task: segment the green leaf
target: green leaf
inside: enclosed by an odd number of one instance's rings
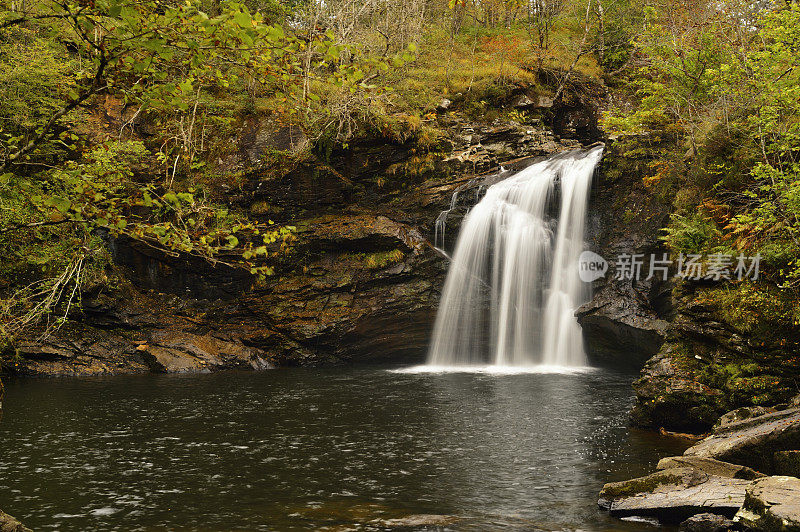
[[[233,20],[242,28],[253,28],[253,22],[252,18],[248,13],[239,11],[233,15]]]
[[[52,196],[45,202],[56,208],[59,212],[63,214],[67,213],[72,205],[72,202],[68,199],[57,196]]]
[[[121,14],[122,6],[121,4],[115,1],[111,1],[109,7],[108,12],[108,16],[113,18],[117,18]]]

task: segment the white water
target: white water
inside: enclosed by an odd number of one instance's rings
[[[589,285],[580,280],[577,269],[578,258],[584,247],[585,220],[592,175],[602,155],[602,146],[585,151],[568,152],[535,164],[490,187],[483,198],[468,214],[462,223],[443,292],[428,358],[428,371],[444,371],[453,366],[485,371],[487,364],[497,367],[579,367],[587,365],[580,328],[574,315],[575,310],[589,299]]]
[[[561,366],[539,365],[525,366],[493,365],[465,365],[441,366],[426,364],[397,369],[387,370],[392,373],[411,374],[419,374],[428,373],[437,374],[460,373],[473,373],[491,375],[548,374],[583,374],[598,370],[597,368],[582,366]]]

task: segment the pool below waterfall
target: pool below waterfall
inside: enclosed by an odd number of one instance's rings
[[[568,373],[397,372],[386,368],[276,369],[263,372],[6,381],[5,416],[0,428],[0,507],[36,530],[295,530],[327,528],[331,530],[443,529],[462,530],[641,530],[648,525],[613,520],[595,507],[601,484],[650,472],[659,457],[682,452],[683,442],[628,428],[626,415],[632,403],[631,375],[602,370]]]

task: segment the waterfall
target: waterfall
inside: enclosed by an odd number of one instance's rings
[[[580,327],[573,312],[590,298],[589,286],[578,277],[578,257],[583,250],[586,212],[593,173],[603,153],[601,146],[589,149],[567,152],[536,163],[488,188],[485,195],[463,220],[444,288],[427,362],[434,366],[484,365],[509,366],[585,366],[586,362]]]

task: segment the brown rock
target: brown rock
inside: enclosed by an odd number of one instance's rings
[[[271,366],[258,350],[252,349],[237,343],[222,340],[209,335],[197,335],[186,333],[162,333],[154,336],[152,341],[153,345],[147,346],[143,356],[153,371],[169,373],[200,372],[207,372],[213,370],[233,368],[256,369],[265,369]]]

